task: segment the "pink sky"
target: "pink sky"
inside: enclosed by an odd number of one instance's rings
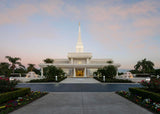
[[[37,65],[42,62],[43,59],[48,58],[67,58],[67,53],[74,51],[78,36],[78,22],[81,22],[82,40],[84,44],[85,51],[89,51],[93,53],[93,58],[112,58],[116,63],[120,63],[122,65],[121,68],[132,69],[136,62],[145,58],[154,62],[156,68],[160,68],[160,52],[159,54],[160,46],[160,7],[160,0],[136,0],[132,1],[128,0],[103,0],[99,1],[93,0],[92,2],[89,0],[76,1],[72,0],[67,1],[63,0],[33,0],[23,0],[25,1],[15,0],[11,1],[7,0],[1,0],[0,5],[0,62],[7,61],[4,56],[16,56],[21,58],[23,64],[33,63]]]

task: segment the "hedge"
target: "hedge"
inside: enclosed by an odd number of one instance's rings
[[[31,92],[30,88],[17,88],[17,90],[9,92],[1,93],[0,96],[0,104],[6,102],[10,100],[13,100],[17,98],[17,97],[21,97]]]
[[[54,78],[50,79],[45,78],[47,79],[37,79],[31,80],[28,82],[32,82],[30,83],[35,82],[35,83],[38,82],[38,83],[41,82],[59,82],[67,78],[68,77],[58,77],[58,80],[56,81],[55,80]]]
[[[134,83],[130,80],[126,80],[120,79],[107,79],[106,77],[105,82],[116,83]],[[94,77],[95,79],[101,82],[104,82],[102,78]]]
[[[153,92],[146,90],[148,89],[142,88],[129,88],[129,90],[131,93],[132,94],[140,96],[144,98],[149,98],[154,101],[159,102],[160,102],[160,94],[158,93]]]

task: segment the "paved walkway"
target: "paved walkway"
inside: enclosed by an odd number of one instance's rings
[[[101,83],[93,78],[66,78],[66,79],[60,82],[61,83]]]
[[[11,113],[12,114],[152,114],[152,113],[141,107],[131,102],[112,92],[100,92],[102,93],[94,92],[52,92],[47,95],[39,99],[34,102],[19,109]]]

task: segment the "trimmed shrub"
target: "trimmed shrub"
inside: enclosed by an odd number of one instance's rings
[[[6,92],[13,91],[16,85],[17,85],[17,81],[15,80],[11,81],[7,78],[1,78],[0,76],[0,93]]]
[[[160,79],[155,78],[151,78],[150,82],[142,80],[141,82],[141,86],[142,85],[147,88],[153,91],[155,91],[160,92]]]
[[[10,100],[16,99],[17,97],[21,97],[31,92],[30,88],[17,88],[17,90],[9,92],[1,93],[0,96],[0,104]]]
[[[30,80],[31,84],[33,82],[38,82],[36,83],[42,82],[59,82],[65,79],[66,78],[68,77],[56,77],[59,79],[56,81],[55,80],[54,78],[50,79],[47,78],[43,79],[38,79]]]
[[[116,83],[134,83],[130,80],[117,79],[113,78],[113,79],[106,78],[105,81],[105,82]],[[104,82],[102,77],[98,78],[99,77],[94,77],[95,79],[101,82]]]
[[[153,92],[146,90],[148,89],[142,88],[129,88],[129,92],[130,90],[131,94],[138,95],[144,98],[145,100],[145,98],[149,98],[156,102],[160,102],[160,94],[158,93]]]
[[[150,77],[152,75],[148,74],[136,74],[136,77]]]

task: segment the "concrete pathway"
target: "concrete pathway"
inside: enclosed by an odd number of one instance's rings
[[[152,114],[152,113],[141,107],[131,102],[112,92],[100,92],[102,93],[94,92],[52,92],[47,95],[39,99],[34,102],[19,109],[11,113],[12,114]]]
[[[61,83],[101,83],[93,78],[66,78],[66,79],[60,82]]]

